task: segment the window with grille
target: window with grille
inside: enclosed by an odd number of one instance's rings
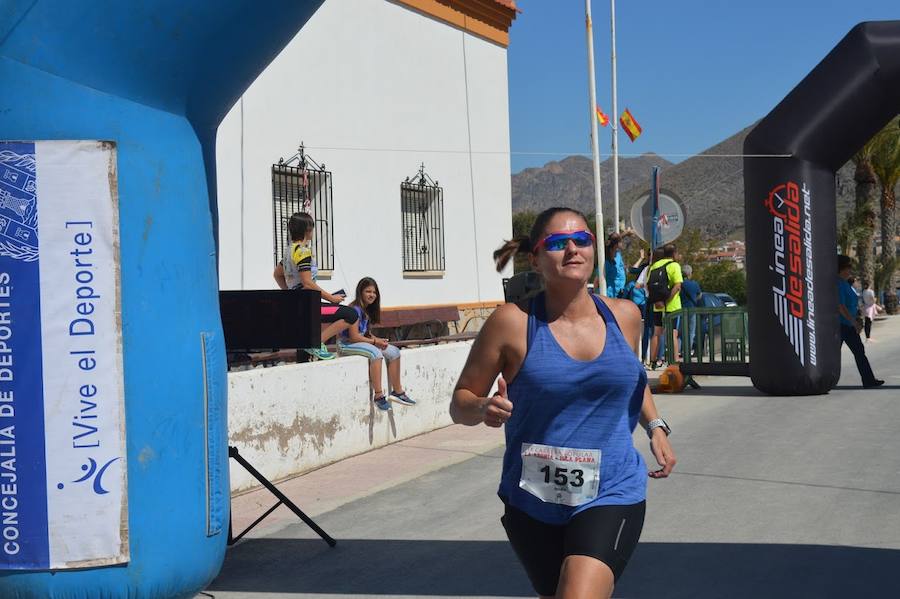
[[[272,165],[272,181],[274,228],[274,260],[276,264],[283,259],[285,251],[290,245],[291,241],[288,226],[291,215],[297,212],[306,212],[313,216],[316,226],[313,241],[313,252],[320,274],[328,275],[334,268],[333,208],[332,201],[332,173],[320,168],[309,168],[310,166],[319,167],[301,154],[301,162],[299,166],[293,166],[283,163]]]
[[[401,184],[402,235],[403,269],[404,273],[442,273],[445,269],[444,221],[443,214],[443,189],[425,174],[423,167],[412,181],[407,180]]]

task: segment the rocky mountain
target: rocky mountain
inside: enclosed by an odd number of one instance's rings
[[[570,156],[560,161],[550,162],[539,168],[529,168],[512,175],[512,209],[514,213],[528,211],[539,212],[545,208],[558,205],[571,206],[585,212],[594,212],[594,194],[592,162],[590,158],[582,156]],[[647,154],[633,158],[619,158],[620,199],[622,191],[637,187],[643,182],[649,181],[651,166],[671,167],[672,163],[656,154]],[[612,197],[612,159],[601,162],[601,179],[604,209],[607,210],[608,199]]]
[[[740,156],[745,138],[753,126],[746,128],[695,156],[676,164],[653,154],[620,160],[620,218],[630,225],[630,208],[638,198],[649,190],[650,170],[653,165],[661,166],[661,188],[675,193],[685,204],[687,226],[699,228],[705,237],[716,239],[744,239],[744,223],[743,160]],[[573,205],[584,211],[593,211],[593,189],[590,159],[579,156],[572,156],[558,162],[551,162],[541,168],[526,169],[512,176],[512,212],[528,210],[536,212],[553,205]],[[838,223],[842,222],[854,200],[853,163],[848,163],[839,170],[837,185]],[[607,219],[612,214],[611,191],[611,160],[606,160],[601,170],[604,215]]]

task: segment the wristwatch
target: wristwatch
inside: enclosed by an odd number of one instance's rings
[[[657,428],[661,428],[665,432],[667,436],[671,436],[671,430],[666,421],[661,418],[657,418],[649,422],[647,426],[647,431],[648,437],[652,437],[653,430]]]

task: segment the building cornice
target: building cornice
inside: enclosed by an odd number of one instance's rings
[[[505,47],[509,45],[509,30],[518,12],[514,0],[391,0],[398,3],[438,20]]]

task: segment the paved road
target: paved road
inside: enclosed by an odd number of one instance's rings
[[[615,592],[615,597],[708,598],[844,598],[900,596],[895,575],[900,570],[900,370],[895,363],[900,350],[900,316],[875,324],[876,343],[867,345],[876,374],[888,381],[884,389],[863,392],[850,353],[844,348],[842,385],[827,396],[787,398],[760,396],[745,379],[703,378],[703,390],[657,398],[674,431],[673,441],[680,460],[676,475],[665,481],[650,481],[647,519],[640,545]],[[318,516],[316,520],[340,542],[331,550],[302,524],[287,524],[263,537],[248,539],[229,551],[223,571],[206,592],[218,598],[340,597],[397,596],[530,597],[533,592],[506,542],[498,520],[502,507],[494,494],[499,473],[501,448],[481,449],[470,458],[361,498]],[[327,470],[318,472],[318,484],[327,484]],[[640,450],[646,451],[646,437],[636,436]]]

